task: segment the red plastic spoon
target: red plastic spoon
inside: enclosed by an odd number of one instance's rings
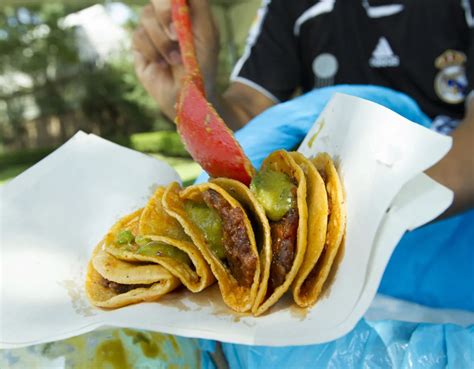
[[[176,110],[177,114],[176,121],[178,131],[187,149],[195,161],[199,163],[211,177],[225,177],[234,179],[248,185],[255,171],[251,163],[244,153],[240,145],[236,140],[232,133],[209,102],[206,100],[203,81],[198,64],[194,47],[189,9],[186,0],[172,0],[172,16],[177,32],[181,53],[186,74],[180,94]]]

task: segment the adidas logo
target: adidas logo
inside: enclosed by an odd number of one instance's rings
[[[369,61],[369,65],[374,68],[391,67],[395,67],[399,66],[399,57],[394,54],[386,38],[381,36],[375,48]]]

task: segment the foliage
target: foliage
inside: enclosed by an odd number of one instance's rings
[[[175,157],[189,157],[189,154],[186,150],[178,134],[172,131],[160,131],[162,132],[142,133],[138,133],[131,136],[131,147],[136,150],[144,152],[155,153],[161,153],[168,156]]]
[[[123,142],[131,133],[155,129],[173,129],[173,125],[161,117],[157,109],[136,78],[130,58],[125,50],[114,59],[106,62],[93,62],[80,60],[78,51],[76,30],[63,26],[63,19],[67,15],[86,6],[78,2],[47,2],[19,7],[7,6],[0,7],[0,78],[8,83],[0,83],[0,144],[11,144],[25,133],[26,120],[25,111],[31,109],[25,96],[34,102],[40,117],[46,122],[49,117],[61,117],[72,112],[80,118],[81,122],[78,128],[99,133],[105,137]],[[20,73],[29,76],[31,86],[17,86],[12,78]]]
[[[99,125],[101,136],[116,140],[120,142],[134,132],[140,132],[154,130],[173,129],[173,124],[160,117],[155,105],[138,81],[130,62],[125,57],[105,64],[102,66],[82,71],[81,80],[83,92],[80,98],[80,109],[86,118]]]
[[[184,185],[188,185],[192,183],[202,170],[188,155],[184,148],[177,133],[170,131],[160,131],[162,132],[139,133],[133,134],[127,141],[131,148],[144,152],[149,153],[154,157],[158,159],[163,160],[173,167],[177,171],[181,178]],[[14,152],[0,153],[0,185],[4,182],[19,174],[52,152],[55,148],[47,148],[43,149],[36,149],[22,150]]]
[[[58,69],[70,67],[79,61],[75,46],[73,29],[67,29],[60,26],[60,21],[62,17],[75,9],[60,3],[48,3],[41,5],[31,5],[27,7],[18,7],[6,6],[0,10],[0,73],[16,70],[29,74],[37,83],[44,83],[56,77]]]

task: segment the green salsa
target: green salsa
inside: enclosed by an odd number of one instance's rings
[[[187,253],[175,247],[162,242],[156,241],[151,240],[145,237],[137,236],[136,238],[136,242],[139,247],[135,252],[140,255],[149,256],[164,256],[172,258],[182,262],[183,263],[190,265],[191,261]]]
[[[129,230],[123,230],[119,232],[116,238],[116,242],[120,245],[126,245],[131,243],[134,241],[134,237],[131,231]]]
[[[185,203],[185,211],[193,223],[201,229],[214,255],[220,259],[225,259],[225,250],[222,243],[223,234],[222,225],[222,220],[216,211],[204,204],[198,203],[194,201],[188,200]]]
[[[291,209],[294,198],[293,193],[294,185],[287,174],[267,168],[265,168],[256,174],[251,183],[250,188],[266,211],[266,214],[269,219],[273,221],[278,221]]]

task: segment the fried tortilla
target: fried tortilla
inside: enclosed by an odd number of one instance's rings
[[[270,226],[264,209],[247,186],[238,181],[226,178],[217,178],[210,181],[221,187],[226,191],[243,206],[251,222],[255,234],[257,249],[259,253],[260,267],[260,281],[257,293],[253,306],[259,307],[266,295],[271,263],[272,254],[271,247],[271,235]]]
[[[251,184],[251,189],[263,207],[269,220],[271,232],[271,255],[270,271],[267,278],[261,281],[260,291],[266,290],[265,294],[260,303],[253,306],[252,312],[256,315],[260,315],[273,306],[290,287],[303,261],[307,244],[307,236],[308,218],[306,196],[306,181],[303,171],[286,151],[280,150],[274,152],[265,159],[260,170],[254,178]]]
[[[312,162],[298,152],[292,152],[290,155],[304,172],[307,184],[308,225],[307,240],[307,245],[304,259],[295,279],[292,286],[294,300],[298,306],[303,307],[309,306],[315,301],[309,300],[309,289],[302,291],[301,287],[321,256],[325,245],[326,239],[328,219],[328,197],[324,181]]]
[[[325,153],[320,153],[312,161],[312,162],[320,174],[325,184],[328,201],[328,216],[327,229],[324,246],[316,263],[310,269],[310,263],[305,263],[305,269],[300,272],[294,286],[293,295],[296,303],[302,307],[307,307],[315,304],[327,279],[336,256],[341,245],[345,233],[346,221],[346,214],[344,200],[344,193],[340,179],[331,157]],[[317,217],[324,217],[324,210],[319,209],[318,204],[314,204],[312,209],[316,208],[315,213]],[[311,251],[314,257],[318,251],[316,246]],[[320,239],[318,237],[315,241],[317,246],[319,246]],[[319,200],[322,201],[322,197],[318,196]]]
[[[165,188],[159,186],[143,210],[131,220],[117,223],[106,236],[105,250],[119,259],[136,262],[143,262],[156,263],[164,267],[175,276],[192,292],[199,292],[216,281],[208,265],[200,252],[188,237],[179,223],[172,217],[168,215],[162,205],[162,200]]]
[[[126,262],[118,259],[103,250],[103,241],[96,248],[89,263],[86,279],[86,294],[93,305],[104,308],[116,308],[144,301],[155,301],[167,293],[173,290],[180,285],[179,279],[175,277],[160,265],[152,264],[138,264]]]
[[[217,280],[224,302],[232,309],[239,312],[244,312],[251,309],[256,297],[260,279],[260,263],[253,229],[244,208],[230,195],[221,187],[214,183],[206,183],[189,187],[181,191],[178,184],[174,183],[166,189],[163,199],[163,206],[169,214],[179,221],[185,231],[189,235],[208,263]]]

